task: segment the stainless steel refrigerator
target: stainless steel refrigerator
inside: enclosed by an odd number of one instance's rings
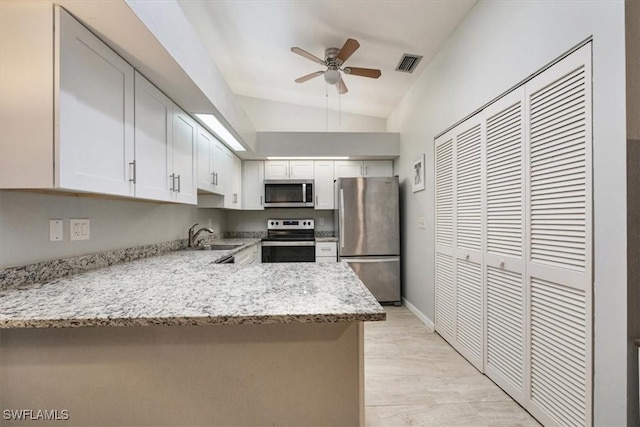
[[[399,184],[398,177],[375,178],[341,178],[336,181],[335,186],[336,209],[334,222],[338,239],[338,254],[339,260],[347,262],[379,302],[394,303],[399,304],[401,299],[400,288],[400,241],[399,218]]]

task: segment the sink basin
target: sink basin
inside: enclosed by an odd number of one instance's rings
[[[230,250],[235,249],[244,245],[240,244],[209,244],[211,245],[206,245],[194,247],[189,247],[185,249],[190,250],[221,250],[219,251]]]

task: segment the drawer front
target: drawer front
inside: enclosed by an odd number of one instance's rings
[[[337,262],[337,258],[335,257],[316,257],[316,263],[335,263]]]
[[[337,257],[337,242],[316,242],[316,257]]]

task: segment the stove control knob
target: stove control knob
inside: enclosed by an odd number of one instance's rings
[[[273,220],[271,223],[272,227],[274,224]]]

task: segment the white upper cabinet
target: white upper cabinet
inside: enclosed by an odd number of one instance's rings
[[[265,162],[265,179],[269,180],[286,179],[314,179],[314,160],[269,160]]]
[[[141,198],[171,201],[171,184],[169,178],[172,173],[172,146],[173,102],[142,76],[136,72],[135,134],[135,162],[134,167],[135,195]]]
[[[0,16],[0,49],[2,53],[0,64],[0,111],[2,115],[0,131],[0,188],[58,188],[67,190],[127,196],[134,196],[133,171],[134,149],[134,69],[61,8],[45,4],[34,4],[27,8],[18,2],[2,2]],[[28,34],[28,37],[14,37],[13,34]]]
[[[197,127],[194,121],[140,74],[136,73],[135,134],[135,159],[133,163],[133,179],[136,197],[155,200],[172,201],[192,204],[196,203],[195,173],[196,169],[196,135]]]
[[[3,125],[0,129],[0,188],[22,188],[57,189],[187,203],[196,203],[196,126],[194,121],[106,45],[59,6],[34,4],[28,9],[16,3],[3,2],[0,6],[0,48],[4,54],[0,66],[1,112]],[[23,137],[25,127],[35,128],[28,139]],[[28,33],[29,38],[15,38],[11,34]],[[37,96],[30,95],[35,88]]]
[[[334,178],[363,177],[388,177],[393,176],[393,161],[389,160],[373,160],[367,161],[348,160],[344,161],[334,161]]]
[[[242,209],[242,162],[237,156],[233,155],[232,168],[232,181],[233,179],[231,198],[232,205],[232,209]]]
[[[264,161],[244,161],[242,164],[243,171],[242,182],[242,195],[243,199],[242,206],[243,210],[264,210]]]
[[[381,160],[376,160],[372,161],[363,161],[363,169],[365,177],[389,177],[393,176],[393,161],[389,160],[379,161]]]
[[[336,178],[360,177],[364,175],[363,165],[362,161],[357,161],[348,160],[344,161],[334,161],[334,177]]]
[[[172,132],[173,130],[172,147],[172,174],[170,174],[172,194],[172,200],[182,203],[197,204],[197,188],[196,184],[197,180],[197,149],[196,145],[197,137],[197,124],[191,117],[174,105]]]
[[[315,161],[314,169],[315,201],[315,209],[320,210],[330,210],[334,209],[334,161]]]

